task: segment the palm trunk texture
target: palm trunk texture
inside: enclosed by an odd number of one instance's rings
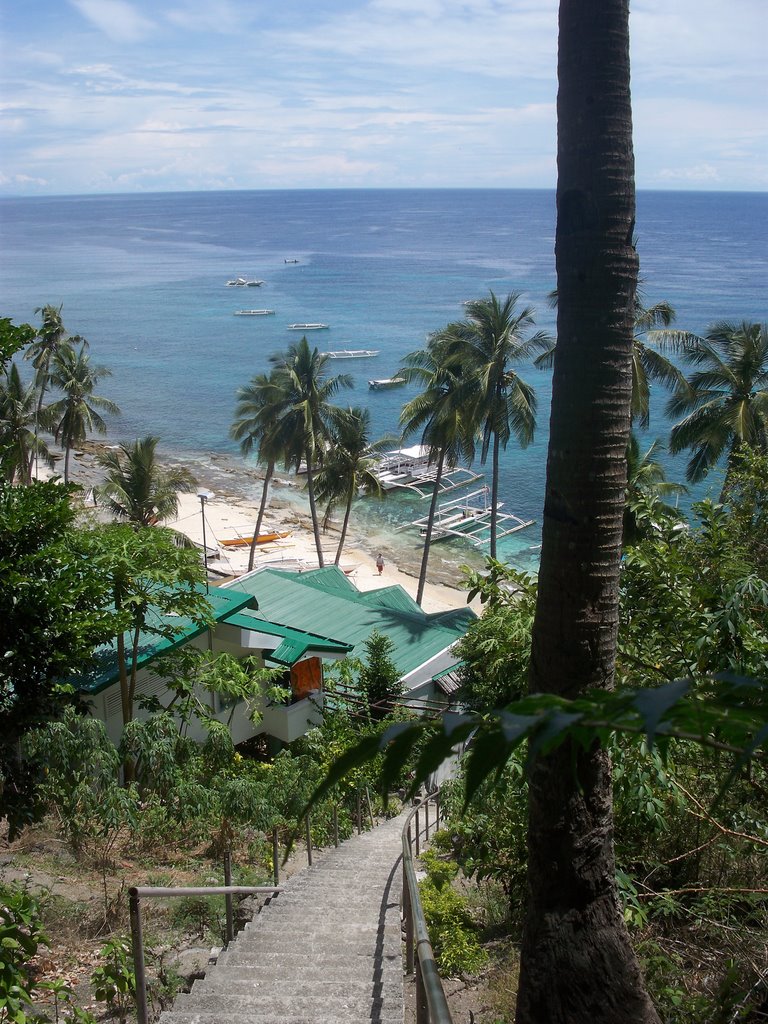
[[[440,451],[437,464],[433,492],[430,502],[422,559],[417,590],[416,601],[421,607],[425,586],[436,509],[445,458],[445,449]]]
[[[632,240],[635,206],[629,68],[628,0],[561,0],[559,34],[558,168],[556,249],[558,318],[541,562],[529,684],[532,692],[546,691],[572,697],[591,687],[612,688],[617,640],[619,573],[626,474],[625,455],[630,425],[632,321],[638,269]],[[658,1024],[624,926],[615,889],[610,759],[597,745],[581,754],[569,746],[535,761],[530,781],[528,893],[517,1010],[517,1024]]]
[[[271,480],[274,472],[275,462],[269,461],[267,467],[263,484],[262,494],[253,537],[251,542],[249,554],[248,571],[252,571],[255,559],[255,552],[257,548],[259,536],[265,512]]]

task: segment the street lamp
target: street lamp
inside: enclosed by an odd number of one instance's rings
[[[205,507],[206,501],[210,500],[215,496],[214,493],[206,489],[200,489],[197,493],[201,503],[202,529],[202,537],[204,558],[206,593],[209,593],[208,567],[207,558]]]

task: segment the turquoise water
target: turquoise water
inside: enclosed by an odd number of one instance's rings
[[[0,200],[0,315],[34,323],[36,306],[62,303],[66,328],[89,339],[93,360],[113,370],[101,390],[120,405],[123,415],[110,426],[111,439],[130,439],[151,432],[160,436],[164,450],[201,461],[201,473],[238,455],[228,436],[237,388],[268,367],[268,357],[301,336],[285,329],[292,322],[325,322],[331,329],[308,336],[322,349],[379,348],[377,359],[333,364],[354,377],[354,387],[342,400],[370,407],[375,435],[396,434],[398,413],[409,389],[371,392],[367,378],[392,376],[404,355],[422,345],[427,333],[461,316],[464,299],[514,290],[536,308],[538,326],[554,331],[554,315],[546,299],[554,284],[554,195],[546,190],[222,192]],[[677,308],[679,325],[698,332],[717,319],[765,319],[767,197],[761,193],[639,193],[637,228],[645,302],[667,299]],[[538,388],[539,424],[535,442],[525,452],[510,446],[503,459],[501,493],[506,509],[524,517],[540,520],[550,396],[550,374],[528,368],[522,373]],[[359,508],[369,534],[385,536],[425,511],[423,503],[407,498]],[[532,569],[537,562],[537,527],[510,540],[505,554],[516,563]],[[663,392],[655,401],[651,436],[666,436]],[[238,276],[265,280],[261,288],[227,288],[224,282]],[[275,317],[234,317],[238,308],[275,308]],[[462,560],[450,546],[441,546],[437,559]],[[669,473],[681,480],[685,461],[670,461]]]

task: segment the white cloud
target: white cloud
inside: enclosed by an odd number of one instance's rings
[[[125,0],[69,0],[82,16],[112,40],[122,43],[134,43],[147,37],[153,30],[153,22]]]

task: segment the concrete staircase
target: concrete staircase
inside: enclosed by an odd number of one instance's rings
[[[284,883],[284,891],[272,898],[237,937],[203,979],[195,982],[190,993],[177,997],[173,1010],[162,1013],[159,1024],[353,1024],[403,1024],[404,1013],[401,929],[399,907],[402,880],[401,839],[405,813],[360,836],[354,836]]]

